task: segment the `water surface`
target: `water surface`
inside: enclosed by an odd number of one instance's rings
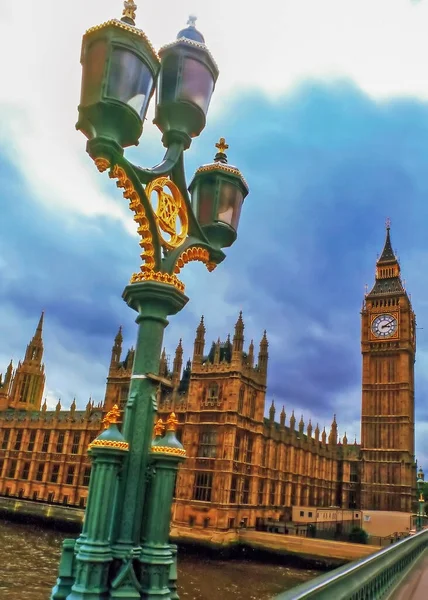
[[[181,600],[267,600],[281,592],[318,575],[318,571],[288,567],[283,564],[264,563],[259,560],[236,559],[224,560],[209,558],[201,554],[192,554],[181,552],[179,556],[179,593]],[[51,589],[55,582],[62,540],[70,535],[33,525],[26,525],[0,520],[0,546],[3,566],[0,570],[0,599],[15,600],[48,600]]]

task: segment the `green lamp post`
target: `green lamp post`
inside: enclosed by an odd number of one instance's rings
[[[423,494],[424,478],[424,472],[420,466],[418,473],[417,486],[419,494],[418,503],[418,530],[421,530],[423,526],[423,522],[424,510],[425,502]]]
[[[87,138],[87,151],[100,172],[107,171],[128,201],[140,238],[142,264],[139,272],[133,275],[123,294],[124,301],[137,312],[138,334],[129,394],[122,419],[121,433],[128,449],[120,455],[121,471],[111,471],[109,483],[116,476],[117,483],[102,529],[102,552],[94,550],[100,542],[94,533],[99,526],[94,523],[101,511],[99,505],[105,503],[104,483],[90,484],[87,509],[82,534],[76,542],[66,540],[59,575],[52,599],[86,600],[152,598],[177,599],[175,547],[169,544],[171,506],[176,471],[185,454],[174,433],[174,416],[168,421],[166,436],[152,438],[156,402],[157,376],[167,317],[180,311],[188,301],[178,275],[187,262],[202,261],[210,272],[226,257],[223,250],[235,241],[243,202],[248,193],[248,186],[238,168],[228,165],[225,151],[228,147],[223,138],[217,145],[218,151],[213,162],[198,169],[187,191],[183,155],[204,128],[208,109],[218,75],[218,68],[195,24],[195,17],[190,17],[186,28],[180,31],[175,41],[156,52],[143,31],[134,26],[136,6],[133,0],[126,0],[122,20],[112,19],[87,31],[83,37],[81,57],[82,69],[82,88],[77,127]],[[139,168],[124,157],[124,148],[139,143],[149,102],[156,90],[155,123],[161,132],[166,152],[162,163],[152,168]],[[118,466],[119,457],[112,462]]]

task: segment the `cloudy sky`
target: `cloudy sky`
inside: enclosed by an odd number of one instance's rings
[[[383,247],[386,216],[392,219],[392,236],[418,319],[417,390],[417,457],[428,465],[428,409],[425,401],[428,390],[428,298],[426,226],[428,214],[428,0],[266,0],[253,6],[246,0],[165,0],[158,2],[143,0],[137,14],[137,25],[144,29],[156,47],[171,41],[193,12],[221,71],[205,130],[186,154],[188,177],[201,164],[212,160],[216,140],[224,135],[229,143],[229,161],[240,167],[252,188],[242,214],[238,240],[223,264],[210,275],[198,263],[183,271],[190,302],[182,313],[172,319],[165,340],[170,355],[182,336],[186,357],[191,355],[194,332],[202,312],[205,316],[208,343],[231,332],[239,310],[244,310],[246,343],[259,340],[265,327],[268,331],[270,359],[268,399],[274,398],[277,406],[328,426],[336,412],[340,435],[359,436],[361,383],[360,356],[360,311],[365,285],[373,282],[376,257]],[[86,154],[84,137],[74,129],[80,92],[80,43],[84,30],[122,12],[120,0],[76,0],[69,2],[23,0],[1,6],[0,35],[2,83],[0,92],[0,369],[21,358],[42,310],[46,311],[44,339],[48,402],[69,405],[73,397],[84,407],[89,396],[102,401],[112,339],[122,323],[127,347],[133,344],[135,337],[134,315],[121,299],[122,289],[139,265],[139,246],[126,204],[108,177],[100,175]],[[163,152],[159,133],[149,117],[140,146],[128,154],[136,163],[150,166],[159,162]]]

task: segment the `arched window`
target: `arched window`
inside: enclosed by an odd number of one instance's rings
[[[256,405],[256,396],[257,394],[255,390],[254,389],[251,393],[250,402],[250,418],[254,418],[255,417]]]
[[[217,383],[211,383],[208,388],[208,402],[214,404],[216,403],[218,398],[219,392],[219,387]]]
[[[239,391],[238,406],[238,412],[241,413],[243,412],[244,401],[245,391],[245,387],[242,385]]]

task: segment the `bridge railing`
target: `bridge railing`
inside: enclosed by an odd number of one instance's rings
[[[276,596],[274,600],[377,600],[384,597],[386,593],[399,583],[401,579],[415,561],[428,547],[428,530],[424,530],[385,549],[379,551],[363,559],[348,564]]]

